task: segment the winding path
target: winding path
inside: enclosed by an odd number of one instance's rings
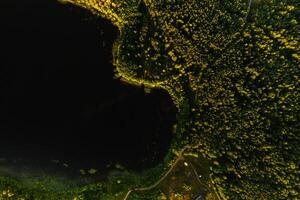
[[[172,171],[174,168],[183,157],[183,153],[186,149],[186,148],[182,150],[178,157],[166,173],[157,181],[153,184],[149,186],[145,187],[137,188],[130,189],[127,193],[123,199],[123,200],[127,200],[129,196],[132,192],[139,191],[145,191],[150,190],[154,188],[160,184]]]
[[[245,20],[246,22],[249,15],[252,4],[252,1],[254,0],[248,0],[247,11],[247,13],[245,17]]]

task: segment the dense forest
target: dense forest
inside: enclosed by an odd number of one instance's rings
[[[170,151],[179,151],[189,145],[189,151],[205,158],[211,162],[209,174],[220,199],[298,199],[300,195],[300,86],[300,61],[299,34],[300,4],[298,0],[254,0],[248,2],[244,0],[139,0],[65,0],[61,2],[70,3],[86,8],[96,15],[106,18],[119,28],[120,34],[114,46],[113,53],[117,76],[127,82],[152,89],[162,88],[168,91],[179,110],[176,138]]]

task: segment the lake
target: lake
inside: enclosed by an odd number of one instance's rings
[[[31,165],[37,169],[41,168],[54,170],[53,165],[60,165],[77,172],[81,169],[97,168],[104,171],[113,168],[118,164],[132,170],[139,171],[153,167],[162,161],[171,143],[173,126],[176,122],[176,109],[169,95],[164,91],[157,90],[147,95],[143,88],[139,88],[125,84],[114,78],[112,62],[112,45],[118,34],[118,29],[104,19],[95,18],[81,8],[66,6],[54,1],[42,1],[38,0],[24,1],[11,0],[0,2],[1,29],[0,38],[1,42],[0,91],[0,133],[1,137],[0,154],[0,165],[14,166]]]

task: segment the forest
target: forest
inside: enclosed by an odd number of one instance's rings
[[[69,3],[86,8],[96,15],[110,20],[119,29],[120,34],[113,48],[114,63],[117,77],[126,82],[136,85],[143,85],[149,89],[162,88],[170,94],[179,111],[175,139],[164,163],[150,173],[153,179],[161,177],[176,157],[172,153],[187,148],[188,152],[202,157],[210,163],[208,184],[216,190],[219,199],[300,199],[300,94],[300,36],[299,32],[300,4],[298,0],[254,0],[250,3],[244,0],[117,0],[62,0],[63,3]],[[121,193],[127,189],[126,185],[114,187],[99,183],[99,185],[88,186],[77,193],[80,197],[73,199],[112,199],[110,192]],[[141,178],[130,174],[126,178],[128,185],[142,184],[144,181],[135,181]],[[150,199],[166,199],[169,194],[156,193]],[[150,183],[156,181],[145,178],[145,182]],[[140,199],[133,196],[128,199]]]

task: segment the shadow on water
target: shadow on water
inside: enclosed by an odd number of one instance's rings
[[[54,1],[42,1],[38,0],[24,1],[11,0],[0,2],[1,14],[1,53],[0,84],[0,131],[1,135],[0,156],[2,164],[9,161],[13,166],[22,163],[30,163],[36,168],[53,168],[53,165],[65,163],[65,167],[78,170],[83,169],[96,168],[104,170],[108,166],[113,166],[118,163],[130,169],[138,171],[155,166],[162,160],[168,149],[172,136],[172,127],[176,120],[176,110],[169,96],[164,91],[156,91],[151,94],[145,94],[142,88],[137,88],[123,84],[117,80],[113,79],[113,71],[111,50],[112,44],[118,33],[117,29],[105,20],[92,18],[87,12],[79,8],[62,5]]]

